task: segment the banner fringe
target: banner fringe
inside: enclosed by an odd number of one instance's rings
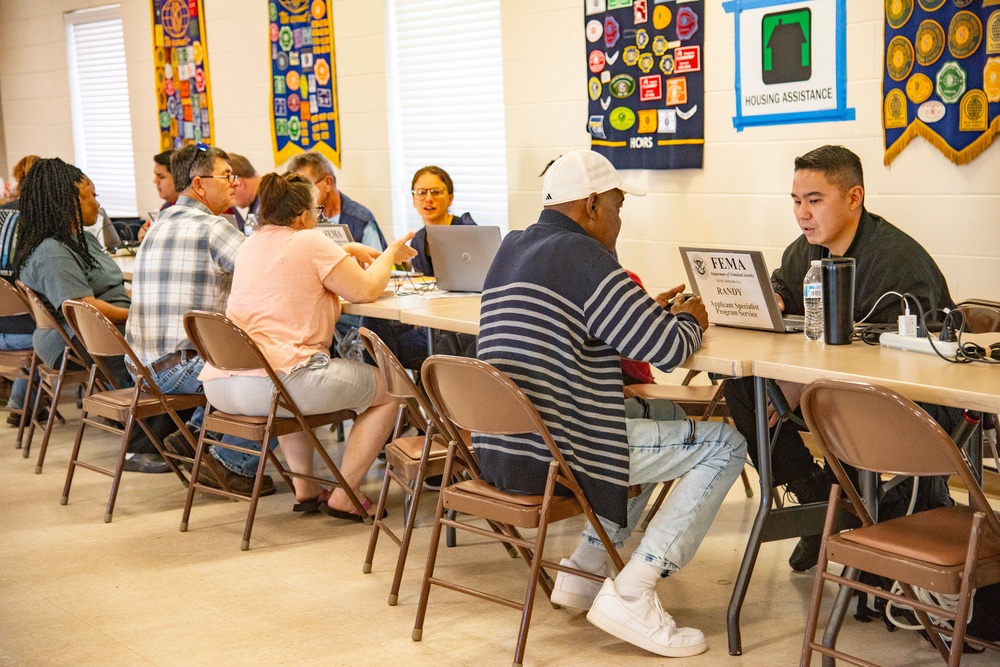
[[[971,162],[986,150],[992,143],[996,135],[1000,133],[1000,115],[992,120],[988,128],[978,139],[961,151],[957,151],[949,145],[947,141],[922,121],[918,120],[913,121],[896,141],[884,151],[884,165],[889,166],[894,159],[903,151],[914,137],[921,136],[943,154],[953,163],[960,166]]]

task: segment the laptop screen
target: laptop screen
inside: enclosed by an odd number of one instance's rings
[[[428,225],[426,229],[426,238],[432,257],[434,272],[438,289],[447,291],[482,292],[485,278],[500,245],[501,236],[499,227],[467,225],[455,226]]]
[[[709,321],[714,324],[777,331],[785,330],[761,251],[691,248],[681,247],[680,251],[693,291],[701,297],[708,311]]]

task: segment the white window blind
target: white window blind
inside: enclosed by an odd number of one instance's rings
[[[135,216],[137,212],[133,147],[123,30],[119,4],[91,9],[64,13],[66,29],[75,154],[74,163],[94,182],[100,204],[111,216]]]
[[[414,172],[425,165],[437,165],[449,173],[455,183],[455,198],[450,211],[457,215],[469,211],[478,224],[497,225],[507,230],[507,179],[500,8],[500,0],[387,0],[387,74],[394,226],[396,234],[418,228],[422,223],[411,203],[410,186]]]

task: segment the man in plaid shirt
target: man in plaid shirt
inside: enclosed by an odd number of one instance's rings
[[[187,339],[183,326],[183,315],[192,310],[224,312],[230,289],[236,254],[245,236],[219,214],[234,205],[236,177],[223,150],[200,144],[185,147],[171,155],[171,170],[176,189],[181,193],[176,204],[162,211],[150,228],[137,255],[133,271],[132,303],[126,329],[126,338],[143,364],[148,367],[161,390],[171,394],[197,393],[203,391],[198,376],[204,364]],[[259,457],[213,448],[212,453],[230,473],[227,482],[234,491],[250,493]],[[189,450],[186,441],[177,436],[168,436],[166,444],[174,449]],[[273,481],[265,477],[261,493],[274,493]],[[200,427],[203,414],[200,409],[190,421],[193,426]],[[244,446],[257,447],[254,442],[240,441]]]

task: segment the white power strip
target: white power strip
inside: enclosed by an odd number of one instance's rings
[[[902,350],[932,354],[936,353],[929,338],[923,338],[912,336],[901,336],[897,333],[886,332],[880,335],[880,344],[885,347]],[[958,342],[940,342],[935,337],[933,344],[940,354],[950,358],[955,358],[958,348]]]

